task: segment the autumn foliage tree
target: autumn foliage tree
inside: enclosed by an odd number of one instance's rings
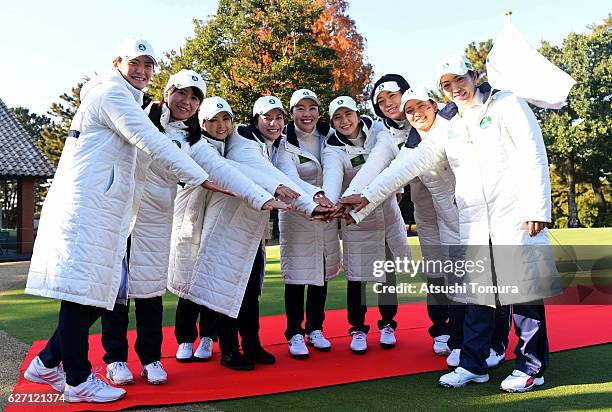
[[[487,81],[486,70],[486,61],[487,57],[493,46],[493,39],[487,39],[489,40],[478,42],[473,42],[469,43],[465,50],[466,57],[470,62],[475,71],[479,74],[479,81],[483,82]]]
[[[244,122],[250,118],[252,105],[260,95],[274,94],[287,104],[293,91],[300,88],[309,88],[317,93],[324,107],[339,94],[350,94],[363,101],[371,75],[371,66],[365,61],[364,52],[365,40],[356,30],[354,21],[346,15],[347,5],[345,1],[275,0],[220,0],[217,13],[206,20],[194,20],[194,34],[180,50],[169,53],[160,73],[156,76],[150,92],[159,98],[169,75],[183,68],[191,68],[208,76],[208,95],[219,95],[227,99],[237,115],[237,120]]]
[[[336,53],[336,59],[333,65],[333,91],[338,94],[347,94],[355,97],[358,101],[362,102],[368,99],[370,91],[368,87],[371,85],[372,67],[365,55],[366,39],[358,32],[354,20],[347,15],[348,2],[344,0],[315,0],[314,4],[321,8],[321,12],[314,24],[313,33],[318,44],[332,48]]]
[[[317,42],[312,34],[312,29],[322,10],[307,0],[276,0],[272,1],[250,0],[229,1],[220,0],[216,15],[210,17],[207,21],[195,20],[195,33],[180,50],[169,55],[169,60],[162,68],[162,73],[155,78],[151,91],[159,97],[169,75],[183,68],[191,68],[209,76],[207,95],[219,95],[228,100],[240,121],[247,121],[251,116],[252,105],[259,96],[269,94],[277,95],[286,105],[293,91],[300,88],[309,88],[315,91],[323,102],[329,102],[334,96],[330,86],[333,82],[332,69],[336,59],[334,50]]]

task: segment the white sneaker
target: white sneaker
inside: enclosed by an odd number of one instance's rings
[[[209,337],[202,337],[200,342],[194,354],[193,360],[198,361],[207,361],[211,359],[212,355],[213,340]]]
[[[448,355],[452,352],[451,351],[447,343],[450,337],[449,335],[441,335],[434,337],[433,350],[436,355],[440,356],[444,356]]]
[[[178,348],[175,356],[177,361],[180,362],[188,362],[192,360],[193,352],[193,343],[181,343]]]
[[[167,382],[167,374],[162,365],[160,361],[155,361],[142,367],[141,376],[147,379],[147,383],[155,385],[163,384]]]
[[[308,344],[312,345],[316,350],[321,351],[327,351],[331,350],[331,344],[324,336],[321,330],[315,330],[307,335]]]
[[[289,350],[291,357],[298,359],[305,359],[309,356],[309,352],[307,347],[305,343],[303,335],[299,334],[295,334],[288,342]]]
[[[355,354],[365,354],[367,350],[367,336],[365,332],[359,331],[355,331],[351,333],[352,339],[350,346],[351,351]]]
[[[460,360],[460,349],[453,349],[450,354],[447,358],[446,361],[448,366],[452,368],[455,368],[459,366]]]
[[[65,374],[61,365],[61,363],[58,367],[52,368],[46,368],[40,359],[37,355],[30,363],[24,374],[25,379],[37,383],[46,384],[52,387],[55,391],[64,392],[66,382],[65,378]]]
[[[96,372],[93,372],[86,381],[74,387],[67,384],[64,393],[64,400],[67,402],[94,402],[99,403],[115,401],[124,397],[126,393],[124,389],[111,386],[107,383],[96,376]]]
[[[396,338],[394,333],[394,329],[389,325],[387,325],[380,330],[380,344],[382,348],[386,349],[390,349],[396,346]]]
[[[501,384],[500,389],[508,392],[524,392],[532,390],[536,386],[540,386],[544,384],[544,377],[534,377],[527,374],[523,372],[518,370],[514,370],[507,378],[503,380]]]
[[[440,377],[439,382],[440,386],[456,388],[466,386],[469,382],[473,382],[480,383],[488,382],[489,378],[489,374],[482,375],[478,375],[474,374],[467,370],[461,367],[455,368],[455,370]]]
[[[499,354],[494,350],[490,348],[490,354],[488,358],[486,360],[487,365],[489,369],[495,368],[502,364],[504,362],[505,358],[505,353]]]
[[[134,379],[132,374],[126,362],[114,362],[107,365],[106,372],[107,370],[106,376],[112,384],[117,385],[126,385],[134,383]]]

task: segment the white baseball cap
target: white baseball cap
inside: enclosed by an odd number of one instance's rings
[[[130,37],[123,40],[117,47],[116,56],[130,60],[140,56],[146,56],[150,57],[153,61],[155,65],[158,65],[154,50],[150,43],[143,39]]]
[[[164,89],[164,93],[173,87],[176,87],[177,89],[181,89],[189,87],[193,87],[199,89],[202,94],[202,98],[206,96],[206,84],[202,76],[196,72],[192,70],[185,69],[181,69],[180,71],[170,76],[166,85]]]
[[[401,98],[400,108],[403,112],[406,103],[411,100],[427,101],[431,99],[429,96],[427,87],[421,86],[413,86],[404,92]]]
[[[234,116],[232,109],[228,102],[222,98],[218,96],[215,96],[204,99],[200,107],[199,112],[199,118],[200,124],[207,120],[209,120],[219,113],[223,112],[227,112],[233,120]]]
[[[306,89],[299,89],[294,92],[291,97],[290,102],[289,109],[290,111],[296,105],[303,99],[310,99],[314,101],[320,107],[320,102],[317,96],[313,91]]]
[[[330,120],[337,110],[341,108],[346,108],[353,111],[358,111],[357,104],[354,99],[349,96],[340,96],[331,101],[329,108],[329,114]]]
[[[387,81],[389,82],[384,82],[378,85],[376,89],[374,94],[373,101],[376,102],[378,95],[384,91],[391,92],[396,92],[401,90],[401,89],[398,83],[394,81]]]
[[[465,75],[469,70],[474,70],[471,64],[464,55],[458,54],[455,54],[448,56],[443,60],[440,63],[438,67],[438,83],[443,75],[448,74],[452,74],[460,76]]]
[[[282,104],[281,100],[274,96],[262,96],[256,100],[253,109],[253,116],[259,115],[263,115],[276,108],[279,109],[286,115],[287,113]]]

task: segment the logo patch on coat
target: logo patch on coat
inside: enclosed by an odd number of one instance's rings
[[[481,120],[480,125],[479,125],[481,129],[485,129],[489,127],[491,125],[491,121],[492,121],[490,116],[487,116]]]
[[[180,148],[182,147],[181,142],[177,140],[172,140],[173,144],[174,143]]]
[[[364,164],[366,161],[364,155],[359,155],[350,159],[352,167],[357,167]]]
[[[298,155],[298,157],[300,164],[302,164],[310,161],[312,160],[304,156],[300,155]]]

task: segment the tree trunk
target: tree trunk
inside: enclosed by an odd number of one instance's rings
[[[579,220],[577,208],[576,197],[575,169],[573,160],[570,159],[568,163],[568,169],[566,173],[568,185],[568,228],[578,228],[582,226]]]
[[[599,180],[598,176],[594,176],[592,183],[592,187],[594,192],[597,203],[598,210],[596,219],[594,223],[594,227],[603,227],[605,221],[607,206],[605,198],[601,188],[601,184]]]

